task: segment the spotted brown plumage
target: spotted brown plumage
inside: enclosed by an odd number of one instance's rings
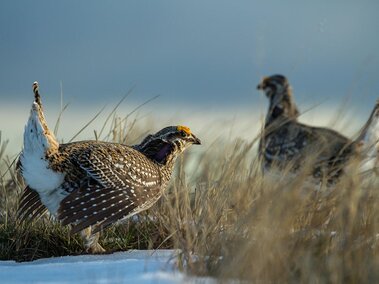
[[[37,83],[33,83],[35,98],[29,119],[25,128],[24,139],[24,145],[19,162],[21,173],[27,185],[25,191],[20,200],[19,213],[20,219],[35,218],[48,209],[64,225],[71,224],[73,233],[84,232],[87,247],[90,252],[103,251],[98,242],[98,233],[103,229],[122,219],[129,217],[152,206],[161,196],[170,179],[176,157],[192,144],[200,144],[200,140],[187,127],[181,126],[172,126],[166,127],[154,134],[150,134],[138,145],[132,147],[122,144],[94,141],[83,141],[64,144],[59,144],[48,128],[44,117]]]
[[[85,185],[78,185],[78,189],[63,200],[58,211],[58,217],[65,224],[74,223],[72,231],[77,232],[88,226],[95,225],[94,233],[109,225],[111,221],[115,221],[135,212],[149,208],[161,195],[161,187],[165,187],[169,180],[172,169],[173,163],[162,166],[153,162],[142,153],[130,147],[118,144],[99,142],[95,144],[91,141],[68,144],[65,150],[70,153],[67,161],[86,173],[86,177],[81,179],[85,181]],[[160,173],[167,172],[167,174]]]
[[[293,172],[303,168],[308,160],[312,159],[312,174],[319,181],[324,179],[329,183],[336,181],[341,174],[348,161],[356,154],[356,143],[335,131],[327,128],[314,127],[300,123],[298,120],[299,111],[294,101],[291,87],[287,79],[281,75],[275,75],[264,78],[256,88],[263,91],[269,100],[269,106],[265,121],[264,129],[260,139],[259,152],[262,162],[264,170],[266,171],[276,168],[282,169],[289,166]]]

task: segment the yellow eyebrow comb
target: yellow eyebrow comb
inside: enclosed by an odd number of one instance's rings
[[[188,134],[191,134],[191,132],[190,128],[189,128],[185,126],[178,126],[177,129],[179,131],[183,131]]]

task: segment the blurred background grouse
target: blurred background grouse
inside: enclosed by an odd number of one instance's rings
[[[309,126],[298,122],[299,111],[294,101],[291,87],[286,77],[279,75],[274,75],[269,77],[265,77],[256,88],[262,90],[265,94],[269,101],[269,106],[265,121],[263,132],[260,139],[259,153],[264,171],[276,169],[282,170],[286,168],[292,172],[309,168],[310,173],[314,177],[316,182],[324,181],[328,184],[334,183],[343,172],[349,161],[359,153],[362,154],[362,144],[365,148],[364,156],[371,155],[370,161],[377,160],[378,153],[379,123],[379,104],[376,105],[373,112],[358,138],[353,141],[333,130],[327,128],[315,127]]]
[[[72,224],[72,233],[82,232],[88,252],[101,252],[105,250],[98,244],[99,232],[117,221],[131,216],[149,208],[160,198],[170,179],[176,158],[187,148],[193,144],[201,144],[200,140],[187,127],[181,126],[169,126],[152,135],[148,135],[141,144],[133,147],[120,144],[94,141],[83,141],[64,144],[59,144],[47,125],[44,116],[37,81],[33,86],[35,99],[33,103],[29,119],[25,127],[23,148],[18,165],[27,186],[21,198],[19,208],[19,216],[21,220],[37,217],[48,209],[63,225]]]

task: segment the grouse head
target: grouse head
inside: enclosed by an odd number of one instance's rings
[[[266,123],[269,123],[281,117],[293,119],[296,119],[299,113],[299,112],[293,100],[292,91],[291,87],[286,77],[282,75],[273,75],[268,77],[264,77],[257,87],[258,90],[262,90],[270,101],[269,109],[266,120]]]
[[[139,151],[145,155],[149,158],[161,164],[166,164],[174,161],[177,156],[190,146],[194,144],[199,146],[201,143],[200,139],[195,136],[188,127],[184,126],[170,126],[164,128],[156,133],[148,135],[139,145],[135,145],[134,148]]]

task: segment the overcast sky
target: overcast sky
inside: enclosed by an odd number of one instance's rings
[[[286,74],[293,86],[299,103],[339,102],[350,95],[353,106],[360,110],[370,109],[379,94],[379,16],[379,1],[173,1],[95,1],[52,1],[1,1],[0,3],[0,98],[2,102],[24,102],[30,94],[32,82],[38,79],[46,101],[59,101],[60,82],[63,82],[64,99],[72,103],[116,101],[130,88],[136,85],[132,100],[140,102],[157,94],[161,95],[156,104],[187,104],[217,108],[228,106],[254,106],[259,97],[255,87],[262,76],[277,73]]]
[[[108,109],[76,139],[93,139],[93,130],[99,130],[111,109],[130,88],[135,87],[131,96],[120,107],[118,114],[123,117],[135,106],[156,95],[161,96],[144,107],[138,115],[150,118],[151,122],[144,126],[154,131],[168,124],[182,124],[190,126],[208,144],[219,135],[252,139],[259,131],[267,106],[267,99],[255,89],[262,76],[280,73],[288,77],[293,87],[296,101],[302,111],[317,106],[301,117],[301,121],[320,126],[331,126],[348,136],[362,126],[379,95],[379,1],[341,1],[266,1],[215,1],[111,0],[107,1],[95,0],[0,0],[0,128],[2,140],[9,139],[8,152],[17,153],[21,149],[23,129],[28,116],[32,98],[31,86],[35,80],[39,81],[48,124],[53,128],[59,114],[61,81],[63,86],[63,103],[70,103],[61,120],[58,138],[68,142],[106,103]],[[346,107],[344,120],[337,119],[344,102]]]

